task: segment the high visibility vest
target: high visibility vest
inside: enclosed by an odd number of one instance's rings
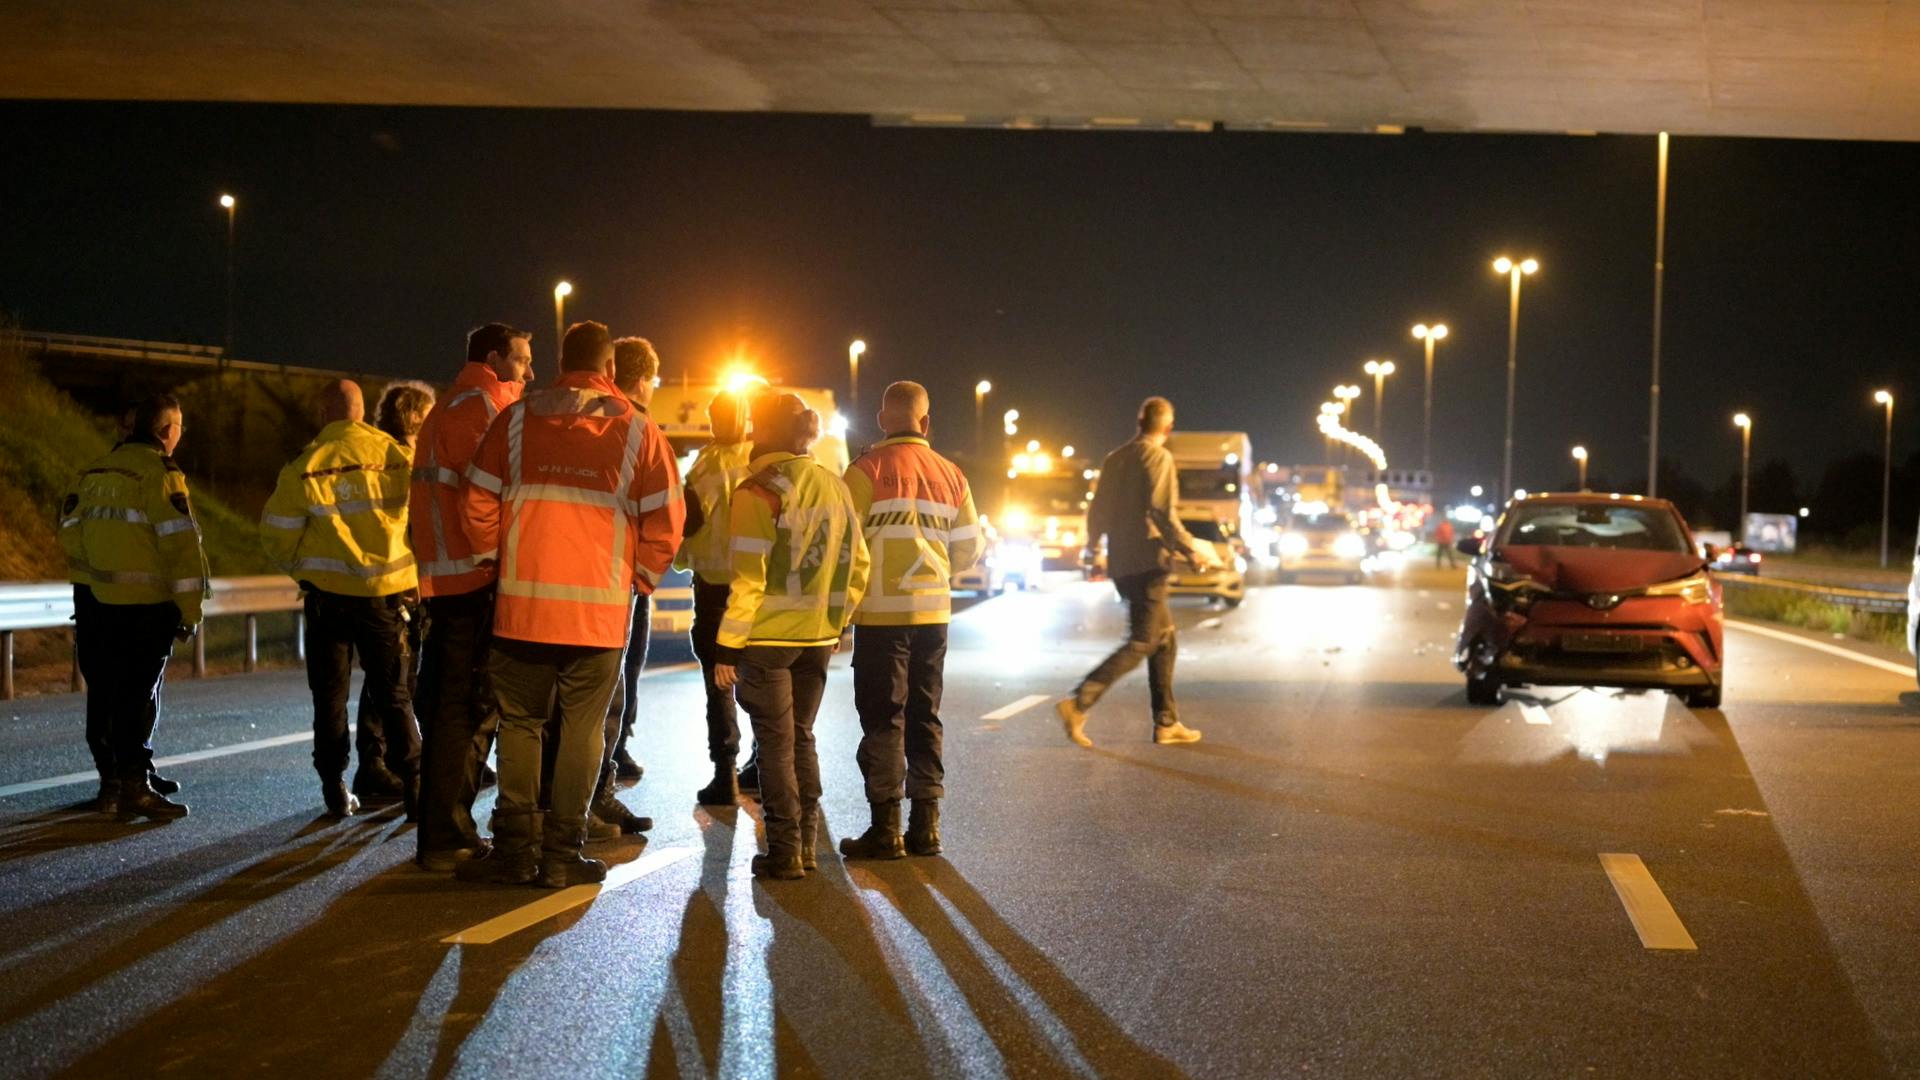
[[[475,454],[462,495],[462,518],[477,560],[498,562],[494,633],[516,640],[613,648],[626,646],[634,590],[650,595],[671,564],[684,524],[685,508],[677,466],[667,440],[644,411],[627,400],[605,376],[587,372],[567,372],[551,387],[530,392],[495,419]]]
[[[728,584],[731,573],[731,558],[729,549],[731,504],[734,490],[748,477],[752,446],[749,442],[710,443],[702,449],[685,476],[685,488],[699,507],[701,520],[698,530],[686,537],[675,562],[677,568],[691,571],[703,582],[716,585]]]
[[[959,468],[935,452],[924,438],[902,435],[878,442],[850,466],[845,479],[861,519],[873,564],[868,591],[853,618],[858,625],[897,626],[943,624],[951,621],[951,575],[973,568],[984,550],[977,513],[967,481]]]
[[[88,466],[62,501],[59,537],[68,559],[70,581],[89,587],[101,603],[116,605],[176,603],[185,626],[198,624],[209,586],[207,566],[199,528],[191,513],[184,472],[155,445],[130,440]]]
[[[412,460],[406,448],[380,429],[359,421],[337,421],[327,426],[282,472],[261,517],[261,536],[268,556],[288,575],[321,591],[348,596],[385,596],[416,588],[415,560],[407,539],[408,486]]]
[[[770,452],[750,462],[750,478],[735,491],[730,514],[731,587],[728,608],[717,635],[722,662],[738,662],[740,651],[751,645],[811,647],[836,643],[866,588],[869,560],[859,517],[844,481],[809,457]]]
[[[430,411],[416,440],[409,503],[410,540],[416,554],[420,593],[424,596],[451,596],[472,592],[494,582],[495,566],[476,563],[460,518],[460,494],[468,467],[487,429],[499,411],[520,398],[522,383],[501,381],[489,365],[470,361],[463,367],[450,393]]]

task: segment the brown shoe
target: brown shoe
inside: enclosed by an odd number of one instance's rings
[[[1062,721],[1067,737],[1078,746],[1089,748],[1093,746],[1093,742],[1085,733],[1086,714],[1073,698],[1067,698],[1056,703],[1056,712]]]
[[[1177,721],[1169,725],[1157,726],[1154,733],[1154,742],[1159,745],[1173,745],[1193,743],[1200,741],[1203,735],[1199,730],[1187,728],[1184,724]]]

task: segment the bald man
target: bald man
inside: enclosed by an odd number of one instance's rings
[[[283,469],[261,518],[262,543],[270,559],[299,584],[304,596],[304,642],[315,715],[314,761],[328,815],[343,818],[357,811],[360,799],[405,799],[410,818],[414,812],[420,744],[406,673],[411,665],[407,629],[418,605],[416,570],[406,531],[411,459],[407,449],[387,433],[364,422],[365,400],[357,383],[341,379],[322,388],[319,403],[325,426],[305,449]],[[364,742],[351,792],[344,778],[350,755],[347,709],[352,659],[358,654],[368,687],[359,724],[379,727],[385,755],[370,755]]]
[[[864,734],[857,755],[872,819],[865,834],[841,840],[841,854],[848,858],[892,859],[940,854],[939,807],[944,794],[943,729],[939,715],[951,604],[949,583],[954,573],[971,569],[983,552],[981,532],[967,480],[959,468],[930,448],[930,398],[922,385],[902,380],[887,387],[876,421],[886,436],[851,465],[845,476],[873,562],[868,593],[855,613],[855,701]],[[912,801],[910,820],[903,838],[899,805],[903,796]]]

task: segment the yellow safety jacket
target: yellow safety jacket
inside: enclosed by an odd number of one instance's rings
[[[696,502],[701,516],[699,528],[685,538],[674,562],[674,568],[691,571],[703,582],[713,585],[728,584],[732,570],[729,546],[731,505],[734,489],[748,477],[752,448],[750,443],[743,441],[734,443],[710,443],[702,448],[683,480],[684,489]]]
[[[351,596],[384,596],[416,588],[417,575],[407,533],[411,461],[407,448],[377,428],[357,421],[338,421],[327,426],[282,472],[262,515],[262,541],[268,555],[289,576],[320,591]]]
[[[947,624],[951,619],[951,576],[972,568],[984,550],[975,504],[961,469],[933,451],[925,438],[910,434],[891,436],[874,445],[850,466],[845,477],[857,511],[861,514],[873,565],[870,587],[853,620],[861,626],[910,626]]]
[[[191,513],[185,476],[172,459],[151,443],[128,441],[87,467],[61,503],[60,540],[68,558],[71,582],[89,587],[101,603],[124,605],[175,602],[185,625],[194,626],[201,620],[203,600],[209,595],[208,571],[199,529]]]
[[[719,662],[738,663],[741,651],[750,645],[810,647],[836,643],[866,588],[869,558],[859,519],[844,481],[809,457],[777,452],[757,456],[749,465],[751,475],[735,492],[730,512],[731,589],[728,608],[718,632]]]

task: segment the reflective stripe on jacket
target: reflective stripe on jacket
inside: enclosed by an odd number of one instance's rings
[[[729,547],[731,503],[734,490],[748,477],[752,446],[747,441],[727,444],[710,443],[702,449],[685,476],[686,489],[698,507],[701,519],[697,530],[686,537],[674,564],[677,568],[690,570],[702,581],[713,585],[728,584],[732,572]]]
[[[627,400],[605,376],[587,372],[567,372],[552,387],[534,391],[506,409],[489,428],[474,457],[462,495],[462,519],[477,560],[498,562],[498,585],[494,629],[501,636],[526,641],[614,648],[626,645],[634,589],[649,595],[670,566],[684,524],[685,508],[677,466],[667,440],[644,411]]]
[[[407,538],[408,487],[411,462],[408,449],[377,428],[359,421],[337,421],[326,426],[304,450],[282,470],[261,518],[261,535],[267,554],[288,576],[328,593],[355,596],[384,596],[413,589],[417,582],[415,563]]]
[[[409,502],[410,539],[418,561],[419,588],[423,596],[449,596],[471,592],[494,582],[494,565],[477,565],[461,522],[460,493],[467,469],[487,429],[500,411],[521,397],[522,383],[501,381],[489,364],[470,362],[463,367],[449,395],[430,411],[416,441]]]
[[[951,575],[973,568],[983,551],[977,512],[966,480],[959,468],[934,451],[923,437],[908,435],[889,437],[866,451],[849,469],[845,479],[861,519],[873,566],[868,592],[855,613],[854,622],[859,625],[892,626],[942,624],[951,621]]]
[[[869,558],[858,515],[844,481],[810,457],[772,452],[755,458],[750,465],[751,477],[735,491],[730,512],[731,587],[727,611],[717,634],[722,663],[738,663],[740,651],[750,645],[815,646],[836,643],[866,588]]]
[[[199,528],[192,516],[185,477],[177,465],[152,444],[129,441],[89,465],[62,501],[58,535],[68,560],[70,582],[88,586],[102,603],[115,605],[175,603],[186,626],[199,623],[210,583]]]

